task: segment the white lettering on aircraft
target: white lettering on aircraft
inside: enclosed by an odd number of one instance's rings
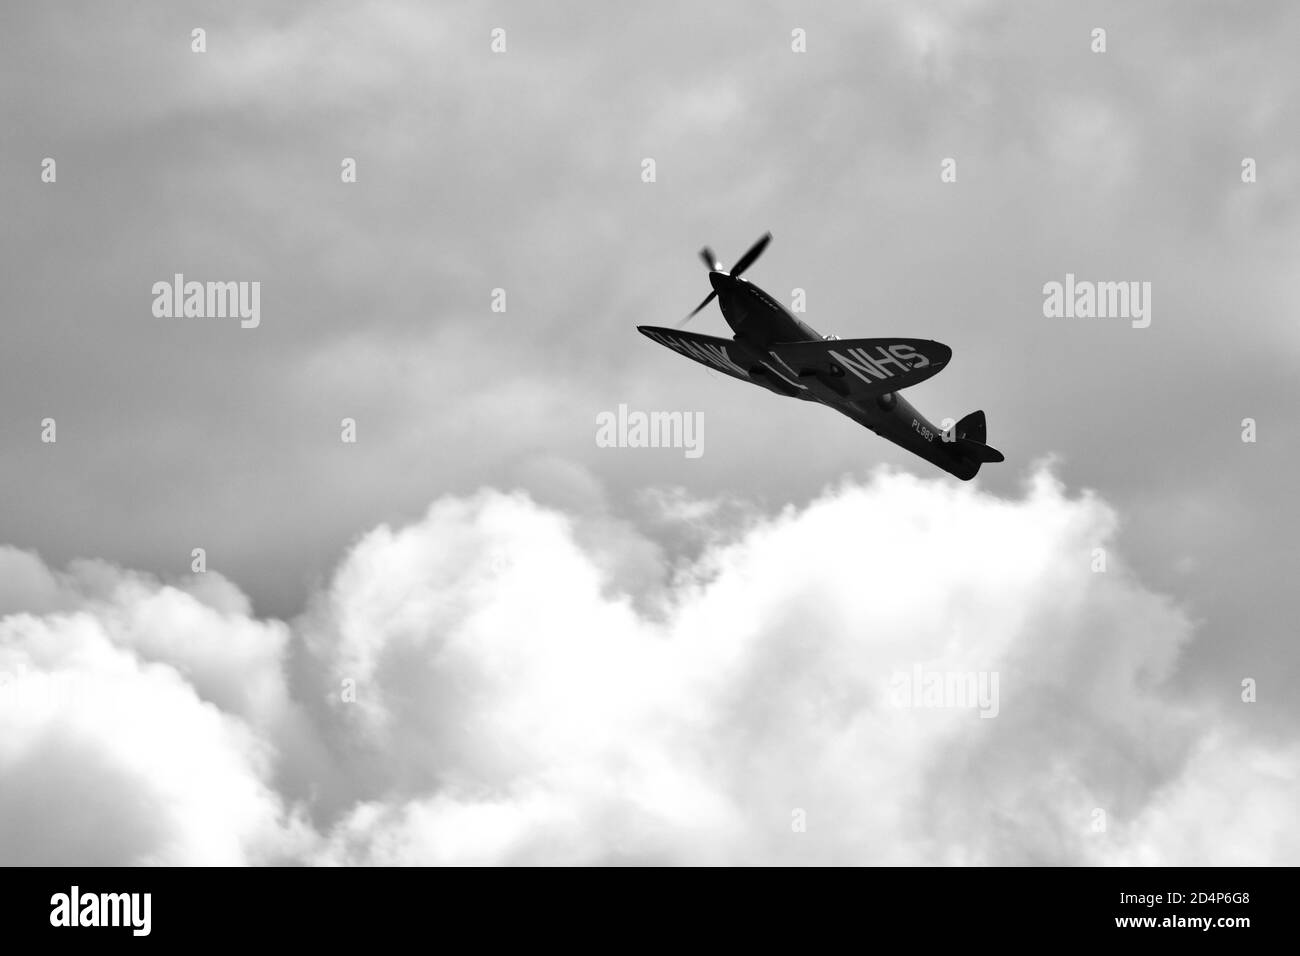
[[[731,374],[748,379],[748,373],[731,359],[725,347],[690,339],[672,337],[658,332],[648,331],[645,333],[656,341],[682,354]]]
[[[876,356],[869,355],[864,347],[847,349],[843,352],[832,350],[828,353],[846,369],[862,380],[869,383],[893,377],[894,373],[887,366],[892,364],[903,372],[921,369],[930,365],[929,359],[908,345],[901,344],[887,346],[876,345]]]
[[[870,383],[891,378],[896,374],[922,369],[930,365],[930,359],[910,346],[902,343],[890,345],[876,345],[874,356],[861,347],[840,351],[830,350],[829,355],[863,381]],[[730,358],[726,347],[703,341],[670,335],[656,331],[646,331],[647,335],[661,344],[702,363],[742,378],[750,378],[746,370]],[[788,376],[768,362],[763,363],[772,373],[795,388],[806,389],[792,369],[777,352],[773,351],[768,354],[789,372]]]
[[[773,351],[769,351],[769,355],[777,362],[778,362],[790,373],[788,377],[780,372],[775,366],[767,362],[763,362],[764,367],[768,368],[771,372],[791,386],[805,391],[807,387],[799,382],[797,373],[782,359],[780,355]]]

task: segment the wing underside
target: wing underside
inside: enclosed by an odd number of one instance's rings
[[[929,340],[897,338],[871,338],[782,343],[770,347],[770,353],[801,380],[815,378],[845,398],[852,400],[872,398],[919,384],[944,368],[951,357],[951,349],[940,343]]]
[[[750,352],[733,341],[692,332],[642,325],[638,330],[651,339],[707,367],[786,395],[833,397],[830,393],[849,400],[862,400],[914,386],[942,370],[951,356],[951,350],[940,342],[900,338],[852,339],[781,343],[770,346],[765,356]]]
[[[709,368],[758,385],[745,366],[749,362],[733,341],[696,333],[657,327],[641,326],[637,329],[651,339]]]

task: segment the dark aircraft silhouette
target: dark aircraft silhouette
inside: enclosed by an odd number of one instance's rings
[[[714,291],[680,324],[684,324],[716,298],[735,337],[730,340],[668,328],[641,326],[637,329],[653,340],[711,368],[761,386],[781,395],[824,404],[963,480],[973,479],[984,462],[1002,462],[1005,456],[985,443],[986,427],[984,411],[970,412],[946,433],[928,421],[897,393],[929,378],[944,368],[951,356],[951,349],[935,341],[906,338],[839,339],[818,334],[758,287],[739,277],[762,253],[772,237],[768,232],[726,273],[708,246],[701,250]]]

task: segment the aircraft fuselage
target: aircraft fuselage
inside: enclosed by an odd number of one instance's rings
[[[933,424],[896,391],[865,401],[848,400],[816,376],[803,376],[780,360],[770,347],[779,343],[826,340],[761,289],[745,280],[714,270],[709,275],[724,317],[733,331],[735,342],[749,366],[749,375],[776,394],[824,404],[961,479],[969,479],[979,470],[979,464],[960,455],[954,443],[945,441],[943,430]]]

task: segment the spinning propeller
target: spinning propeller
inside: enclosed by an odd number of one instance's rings
[[[736,279],[759,258],[773,236],[768,231],[744,253],[727,274]],[[700,257],[711,271],[723,272],[721,264],[711,249],[705,245],[700,251]],[[679,329],[709,304],[718,295],[715,289],[684,319],[676,325]]]

